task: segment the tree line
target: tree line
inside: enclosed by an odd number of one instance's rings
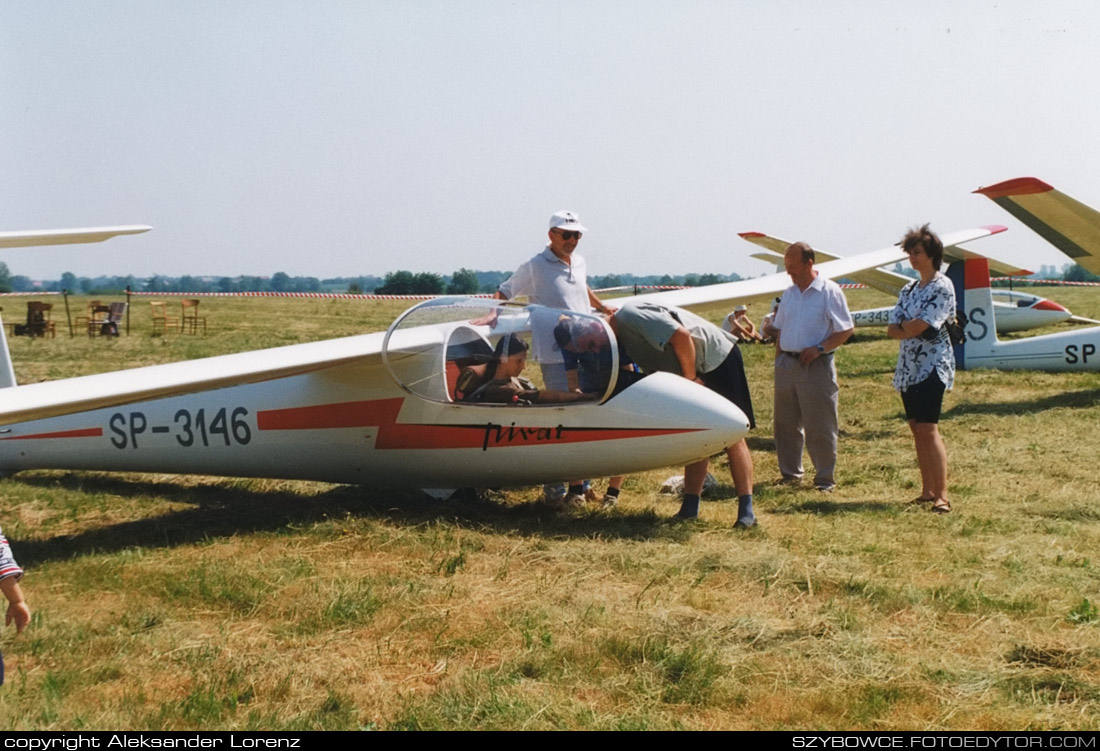
[[[510,272],[489,271],[475,271],[463,268],[455,272],[448,278],[428,272],[416,273],[402,270],[388,273],[380,286],[373,291],[379,294],[450,294],[461,295],[493,292],[510,276]],[[736,274],[725,275],[709,274],[688,274],[680,276],[662,275],[639,276],[631,274],[613,274],[591,277],[588,282],[593,289],[630,286],[702,286],[740,280],[740,276]]]
[[[494,292],[512,273],[505,271],[481,271],[462,268],[449,275],[402,270],[388,273],[383,277],[369,275],[320,279],[313,277],[290,276],[284,272],[277,272],[269,277],[254,276],[218,277],[185,275],[178,277],[155,275],[150,277],[118,276],[81,277],[66,271],[58,280],[35,281],[24,275],[12,275],[7,265],[0,261],[0,292],[68,291],[75,294],[96,295],[120,295],[127,290],[170,293],[247,292],[317,292],[361,294],[425,295],[448,294],[462,295]],[[590,277],[590,286],[595,289],[638,286],[678,286],[695,287],[742,280],[739,274],[636,275],[625,273]],[[1043,265],[1034,279],[1100,282],[1100,277],[1077,264],[1065,264],[1059,273],[1054,266]],[[899,264],[894,269],[903,273],[913,273]],[[994,284],[1007,285],[1008,281]]]

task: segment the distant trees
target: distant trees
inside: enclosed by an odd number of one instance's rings
[[[154,275],[147,280],[144,286],[144,291],[156,293],[169,291],[165,282],[160,275]]]
[[[281,271],[275,273],[271,279],[270,286],[272,291],[281,292],[291,291],[292,284],[289,275]]]
[[[177,289],[174,291],[185,292],[193,292],[197,293],[206,292],[211,290],[211,285],[200,277],[184,276],[179,278],[178,283],[174,285]]]
[[[447,293],[455,295],[467,295],[476,294],[481,291],[481,286],[475,271],[463,268],[453,273],[450,283],[447,286]]]
[[[441,276],[428,272],[422,272],[417,274],[407,271],[388,272],[383,284],[375,288],[374,292],[378,294],[389,294],[398,295],[415,294],[419,295],[444,294],[445,286]]]
[[[413,285],[415,276],[412,272],[404,271],[391,272],[387,274],[382,285],[375,288],[374,292],[378,294],[413,294]]]
[[[1063,279],[1067,281],[1090,282],[1095,282],[1100,281],[1100,276],[1093,274],[1078,264],[1068,264],[1063,267]]]

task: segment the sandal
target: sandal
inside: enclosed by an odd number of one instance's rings
[[[927,503],[933,503],[936,499],[933,497],[929,498],[921,497],[917,497],[909,503],[917,505]]]
[[[951,506],[949,502],[945,500],[941,501],[938,501],[932,506],[931,511],[935,513],[945,514],[951,512]]]

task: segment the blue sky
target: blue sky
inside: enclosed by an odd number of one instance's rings
[[[591,273],[763,273],[737,232],[761,230],[844,254],[894,243],[908,226],[929,221],[942,232],[1000,222],[1011,231],[972,246],[1031,268],[1067,260],[973,189],[1006,179],[1033,174],[1091,205],[1100,206],[1100,151],[1094,147],[1098,103],[1091,80],[1100,66],[1100,7],[1090,2],[808,2],[486,1],[278,2],[274,0],[0,2],[0,228],[21,229],[130,223],[152,223],[154,232],[97,246],[11,251],[3,258],[14,271],[38,278],[106,273],[354,275],[402,269],[448,273],[458,268],[511,269],[542,247],[548,215],[564,207],[578,212],[590,231],[580,244]]]

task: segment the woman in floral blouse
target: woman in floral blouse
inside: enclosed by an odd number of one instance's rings
[[[923,490],[915,503],[930,503],[933,511],[944,514],[952,509],[947,496],[947,461],[946,450],[938,429],[944,391],[952,388],[955,368],[953,349],[945,323],[955,315],[956,302],[953,285],[939,270],[942,263],[943,249],[941,241],[926,225],[908,232],[901,243],[920,279],[903,287],[888,327],[888,335],[900,341],[900,351],[893,384],[901,395],[909,425],[914,437]]]

